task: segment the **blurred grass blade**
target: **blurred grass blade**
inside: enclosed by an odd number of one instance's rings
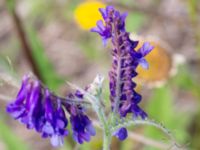
[[[6,0],[6,4],[8,9],[10,12],[14,10],[15,6],[15,0]]]
[[[1,139],[4,143],[7,149],[8,150],[28,150],[28,148],[26,144],[20,140],[20,137],[17,137],[12,131],[3,121],[4,120],[0,120],[0,137]]]
[[[29,41],[33,51],[32,52],[33,57],[36,62],[38,68],[45,83],[50,89],[55,90],[58,88],[61,83],[64,83],[62,79],[58,76],[54,70],[53,66],[52,65],[49,61],[46,55],[45,56],[44,48],[37,35],[35,30],[32,28],[30,26],[27,30],[27,34],[29,38]]]

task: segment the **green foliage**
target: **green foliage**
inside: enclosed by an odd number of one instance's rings
[[[192,20],[192,21],[196,21],[196,20],[198,16],[198,4],[197,6],[198,1],[197,3],[198,0],[192,0],[188,1],[188,6],[187,4],[188,8],[190,17]]]
[[[89,58],[91,60],[95,60],[99,58],[99,55],[101,55],[97,50],[97,49],[94,44],[94,42],[96,42],[95,40],[97,39],[92,36],[93,37],[88,36],[90,35],[84,34],[82,38],[81,38],[79,42],[81,49],[82,47],[83,52],[87,58]]]
[[[15,6],[15,0],[6,0],[6,4],[9,11],[12,12],[14,10]]]
[[[175,108],[174,104],[173,97],[171,89],[169,85],[167,85],[167,86],[155,89],[153,96],[150,98],[148,106],[146,111],[149,114],[150,118],[153,118],[158,121],[163,123],[166,127],[172,131],[172,133],[176,138],[178,142],[181,141],[183,142],[184,141],[187,139],[188,135],[186,131],[187,123],[189,122],[189,118],[188,114],[181,112],[176,108]],[[159,140],[163,138],[164,136],[159,131],[149,127],[145,128],[145,134],[151,137],[153,137]],[[152,148],[148,148],[148,150],[150,149]]]
[[[133,32],[137,32],[144,23],[145,19],[146,21],[146,17],[143,13],[135,12],[130,12],[128,16],[127,15],[126,26],[127,30]]]
[[[27,31],[29,39],[31,47],[32,47],[32,54],[37,64],[37,66],[41,74],[45,84],[50,88],[50,89],[55,90],[59,87],[61,83],[64,83],[62,79],[58,76],[54,70],[53,66],[52,65],[49,61],[49,60],[46,55],[44,51],[44,49],[41,42],[37,36],[37,35],[34,29],[29,27]]]
[[[180,66],[178,74],[172,79],[172,83],[178,86],[180,89],[192,91],[191,92],[200,99],[200,86],[197,81],[196,82],[194,78],[191,74],[186,66]]]
[[[67,21],[71,21],[72,19],[73,13],[75,9],[80,2],[79,0],[73,0],[73,2],[69,3],[71,2],[66,3],[65,7],[64,16],[66,17]]]
[[[4,143],[6,147],[7,150],[28,150],[28,149],[27,145],[23,142],[22,141],[20,138],[16,136],[5,122],[5,121],[1,115],[0,118],[0,138]]]
[[[8,72],[9,74],[13,74],[14,70],[12,64],[12,63],[9,58],[10,57],[1,57],[0,55],[0,67],[4,72]]]
[[[72,144],[67,140],[65,140],[64,143],[63,147],[59,150],[73,150]]]
[[[122,147],[121,150],[133,150],[133,145],[135,144],[133,140],[129,138],[127,139],[120,144],[122,144],[121,147]]]

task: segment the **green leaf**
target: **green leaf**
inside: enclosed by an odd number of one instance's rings
[[[28,149],[27,145],[23,142],[22,141],[17,135],[16,136],[9,127],[9,126],[5,124],[5,123],[0,116],[0,134],[1,132],[0,137],[2,141],[3,141],[5,145],[7,150],[28,150]]]
[[[52,65],[46,55],[45,56],[44,48],[41,42],[38,37],[36,32],[33,28],[29,27],[27,31],[29,39],[30,44],[32,48],[32,54],[37,64],[37,66],[40,72],[45,84],[50,88],[50,89],[55,90],[59,87],[61,83],[64,83],[64,79],[63,81],[56,73]]]

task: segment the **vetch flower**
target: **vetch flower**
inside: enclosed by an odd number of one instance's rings
[[[105,23],[103,28],[101,24],[101,30],[112,35],[105,38],[107,39],[111,39],[113,46],[113,48],[111,52],[112,56],[112,67],[109,73],[110,87],[110,99],[112,104],[112,108],[114,112],[120,115],[120,117],[126,117],[127,113],[132,113],[133,118],[138,117],[144,119],[148,116],[138,105],[142,98],[142,96],[135,91],[136,84],[132,79],[137,76],[136,68],[140,65],[144,67],[144,68],[148,68],[148,64],[144,57],[154,48],[146,41],[137,52],[135,48],[137,47],[139,41],[133,41],[129,38],[129,34],[125,28],[125,20],[127,15],[126,13],[122,14],[111,6],[107,6],[105,9],[101,8],[100,11]],[[127,132],[125,128],[121,128],[115,135],[121,140],[123,140],[127,137],[125,133]],[[94,30],[100,27],[97,21],[97,26],[91,30],[97,32],[101,36],[104,41],[105,37],[105,34],[101,34],[104,32]]]
[[[63,138],[68,135],[68,131],[66,129],[68,122],[61,104],[61,101],[47,89],[42,86],[38,80],[32,80],[30,76],[25,75],[23,79],[21,88],[14,102],[13,102],[7,106],[7,111],[14,119],[18,120],[23,124],[25,124],[28,129],[34,129],[41,134],[42,137],[45,138],[49,137],[53,146],[59,146],[63,144]]]
[[[58,98],[53,101],[52,102],[51,96],[49,90],[46,90],[45,93],[45,99],[46,97],[45,106],[45,120],[44,124],[42,128],[42,136],[45,137],[49,137],[51,138],[51,142],[53,146],[63,145],[64,137],[68,135],[68,131],[65,129],[68,123],[68,121],[65,116],[64,110],[62,108],[61,102],[59,98]]]
[[[89,142],[91,138],[92,135],[93,137],[96,133],[94,127],[93,127],[91,122],[87,116],[82,113],[78,114],[71,114],[70,121],[72,126],[73,136],[74,140],[80,144],[81,144],[85,141]]]
[[[111,27],[105,27],[103,24],[102,20],[99,20],[97,23],[97,27],[91,29],[92,32],[96,32],[100,34],[102,37],[103,45],[105,46],[107,43],[107,38],[108,40],[111,36],[111,33],[109,28]]]
[[[93,137],[96,133],[95,129],[92,124],[91,120],[89,118],[85,113],[85,109],[80,106],[75,106],[67,104],[65,106],[70,115],[70,120],[72,128],[73,138],[74,140],[80,144],[82,144],[84,141],[89,142],[91,138],[92,135]],[[68,96],[70,98],[76,98],[80,100],[80,102],[83,98],[83,94],[79,91],[77,90],[75,93],[75,94],[70,93]]]
[[[81,144],[85,141],[90,141],[91,137],[95,135],[95,130],[90,119],[85,113],[86,109],[81,105],[81,100],[83,100],[83,94],[79,91],[77,91],[73,94],[69,94],[65,99],[58,96],[53,93],[47,88],[42,85],[40,81],[32,79],[30,76],[25,75],[23,78],[21,87],[14,102],[10,103],[7,107],[7,111],[14,119],[18,120],[23,124],[25,124],[28,129],[34,129],[41,134],[42,138],[50,138],[51,144],[54,146],[59,146],[63,145],[64,137],[68,135],[68,131],[66,128],[68,124],[68,120],[65,114],[65,108],[70,115],[70,122],[72,127],[73,135],[75,141]],[[80,100],[80,104],[74,104],[73,99]]]
[[[114,133],[114,134],[118,139],[122,141],[126,139],[128,135],[127,129],[125,128],[120,128],[119,130]]]

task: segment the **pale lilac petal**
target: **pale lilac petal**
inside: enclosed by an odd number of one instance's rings
[[[107,14],[105,9],[103,8],[99,8],[99,10],[101,13],[103,18],[106,19],[107,18]]]
[[[55,147],[58,147],[63,146],[64,140],[62,136],[55,135],[53,136],[52,136],[50,140],[52,145]]]
[[[148,42],[145,42],[139,50],[142,54],[144,58],[144,56],[145,56],[152,51],[154,47]]]
[[[148,69],[149,67],[149,65],[147,61],[145,60],[147,59],[141,58],[143,59],[139,59],[139,64],[143,67],[141,68]]]
[[[90,124],[86,126],[86,130],[91,134],[89,135],[95,136],[96,134],[95,128],[91,125],[93,124]]]
[[[52,126],[49,122],[46,122],[42,129],[43,132],[48,134],[49,135],[54,134],[54,130]]]

